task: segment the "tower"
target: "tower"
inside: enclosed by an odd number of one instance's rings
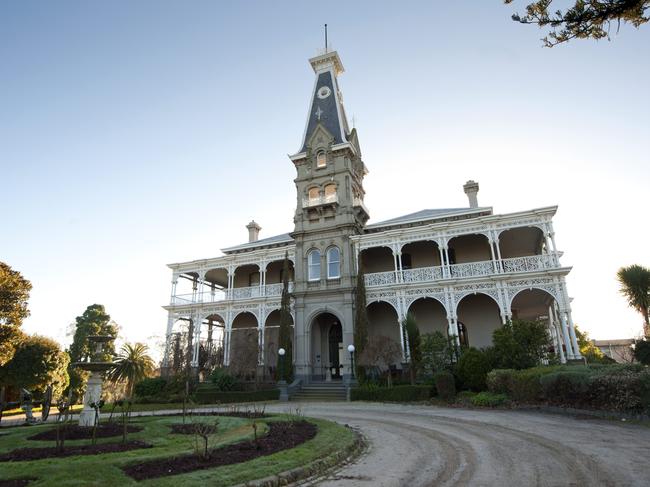
[[[297,199],[293,236],[296,247],[295,278],[295,302],[296,376],[308,381],[312,378],[330,373],[337,377],[346,377],[349,372],[347,352],[337,356],[335,349],[343,349],[353,342],[353,294],[357,264],[349,237],[362,232],[369,215],[364,203],[363,180],[367,171],[362,159],[356,129],[349,129],[338,80],[344,69],[338,53],[326,49],[323,53],[309,60],[315,74],[315,82],[305,129],[298,153],[290,157],[296,168],[297,176],[295,180]]]

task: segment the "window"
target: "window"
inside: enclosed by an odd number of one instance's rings
[[[331,247],[327,252],[327,275],[328,279],[340,278],[340,250],[336,247]]]
[[[319,189],[317,188],[310,188],[308,192],[308,199],[310,204],[315,204],[319,201],[320,197]]]
[[[326,167],[327,163],[326,155],[324,151],[318,151],[317,153],[316,160],[318,169],[319,168]]]
[[[320,280],[320,251],[316,249],[313,250],[308,253],[308,281],[316,281]]]
[[[335,202],[336,200],[336,185],[332,184],[328,184],[324,187],[325,201],[326,203]]]

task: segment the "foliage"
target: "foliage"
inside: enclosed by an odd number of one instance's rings
[[[470,399],[470,403],[474,406],[481,407],[496,407],[504,405],[508,402],[508,396],[505,394],[497,394],[485,391],[484,391],[477,394]]]
[[[493,332],[493,349],[496,363],[501,368],[525,369],[539,365],[542,361],[548,357],[548,350],[551,343],[546,324],[541,321],[512,320]]]
[[[136,382],[139,382],[152,374],[155,368],[154,362],[148,354],[148,347],[140,342],[133,345],[127,343],[122,346],[120,353],[114,362],[114,366],[110,373],[110,379],[114,381],[126,381],[127,385],[127,394],[130,398],[133,394],[133,388]]]
[[[365,385],[351,389],[351,400],[356,401],[370,401],[403,402],[425,401],[431,397],[433,390],[431,386],[423,385],[402,385],[390,387],[381,387],[373,385]]]
[[[363,271],[362,258],[362,254],[359,254],[358,261],[358,268],[356,281],[355,296],[354,334],[353,338],[355,350],[355,354],[357,358],[357,367],[356,375],[359,380],[363,381],[365,377],[365,371],[363,367],[365,359],[364,353],[369,340],[368,335],[369,319],[368,321],[366,294],[365,281],[365,275]]]
[[[409,352],[409,370],[411,385],[415,385],[415,380],[417,373],[420,369],[422,361],[421,339],[419,329],[414,315],[409,312],[402,322],[402,326],[405,334]]]
[[[449,401],[455,397],[456,391],[455,380],[453,375],[449,370],[443,370],[434,374],[434,381],[437,394],[441,399]]]
[[[491,350],[481,350],[471,347],[463,351],[455,369],[462,386],[475,391],[482,391],[486,389],[486,379],[487,375],[493,368],[493,361]]]
[[[551,11],[553,0],[537,0],[527,5],[525,15],[513,14],[512,20],[525,24],[537,24],[540,28],[548,26],[552,29],[550,33],[542,39],[546,47],[552,47],[558,44],[566,42],[572,39],[596,39],[609,38],[609,33],[612,21],[619,27],[621,22],[630,24],[637,28],[650,20],[646,13],[650,5],[650,0],[575,0],[574,4],[563,11],[559,9],[554,12]],[[504,0],[505,4],[510,4],[514,0]]]
[[[291,382],[293,378],[293,329],[292,324],[293,322],[290,309],[290,301],[291,297],[289,291],[289,263],[288,254],[285,253],[283,268],[283,283],[280,306],[280,323],[278,343],[279,348],[285,349],[285,354],[283,358],[278,357],[278,365],[281,365],[280,375],[279,379],[287,382]]]
[[[50,383],[53,387],[53,392],[57,397],[68,385],[69,378],[66,369],[68,365],[68,357],[61,349],[58,343],[51,339],[33,334],[21,341],[12,359],[5,366],[0,369],[0,381],[17,387],[31,390],[44,391]]]
[[[240,378],[246,378],[253,377],[257,368],[259,348],[258,339],[258,331],[255,329],[243,329],[232,332],[231,337],[237,334],[238,338],[236,347],[231,345],[231,350],[237,350],[237,353],[232,355],[230,362],[229,369],[234,376]]]
[[[422,366],[425,374],[432,375],[437,372],[451,367],[455,360],[456,356],[456,348],[454,339],[444,335],[439,331],[422,335],[421,339],[422,359]]]
[[[401,361],[402,353],[400,345],[389,337],[380,335],[370,337],[362,353],[357,355],[357,362],[359,366],[368,367],[375,367],[382,371],[390,370],[390,366]],[[391,376],[388,372],[387,377],[389,388],[391,385]]]
[[[609,365],[596,364],[587,366],[561,366],[539,367],[523,370],[494,370],[488,376],[488,387],[491,393],[507,393],[515,402],[536,404],[545,403],[567,407],[635,412],[650,411],[650,370],[636,364],[628,365],[615,364]]]
[[[209,378],[210,382],[215,385],[218,391],[231,391],[236,390],[241,386],[238,382],[233,376],[229,374],[228,370],[224,368],[215,368]]]
[[[82,361],[92,354],[87,336],[92,335],[109,335],[116,339],[118,330],[116,324],[112,322],[103,305],[94,304],[87,307],[81,316],[76,317],[75,324],[75,331],[72,343],[68,351],[70,358],[70,363]],[[84,392],[89,373],[70,365],[68,371],[70,378],[70,387],[73,392],[73,401],[75,402],[80,399]],[[111,361],[114,354],[114,342],[112,341],[105,345],[103,361]]]
[[[31,283],[22,276],[19,271],[14,271],[10,266],[5,263],[0,261],[0,325],[21,326],[23,320],[29,316],[28,304],[29,294],[32,288]]]
[[[162,377],[153,377],[151,378],[146,378],[142,380],[135,384],[134,388],[134,392],[135,396],[141,397],[148,396],[153,396],[161,394],[165,389],[168,383],[167,379]]]
[[[575,333],[581,355],[586,359],[588,363],[614,363],[615,361],[604,354],[599,348],[595,346],[593,342],[589,337],[587,332],[582,332],[577,325],[574,326]]]
[[[633,265],[620,268],[617,273],[617,278],[621,287],[620,291],[627,300],[630,307],[637,311],[642,315],[644,322],[644,336],[650,337],[650,269],[639,265]]]
[[[650,338],[647,338],[643,340],[637,340],[635,343],[634,354],[634,358],[640,363],[646,365],[650,365]]]
[[[279,400],[279,389],[274,389],[251,391],[220,391],[215,388],[198,388],[194,395],[194,400],[199,403],[204,404],[226,403],[249,402]]]
[[[28,304],[29,294],[32,288],[31,284],[28,280],[24,279],[18,271],[14,271],[10,266],[5,263],[0,261],[0,367],[2,367],[10,361],[16,349],[20,342],[25,336],[19,328],[25,318],[29,316]]]

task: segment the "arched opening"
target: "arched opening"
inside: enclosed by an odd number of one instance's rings
[[[171,303],[179,305],[192,303],[198,301],[199,275],[195,272],[188,272],[178,275],[174,289],[174,295]]]
[[[230,360],[229,366],[233,374],[246,379],[254,378],[259,358],[259,350],[258,321],[254,314],[247,312],[242,312],[235,317],[232,323],[230,350],[229,356]]]
[[[448,335],[448,323],[444,306],[436,299],[426,297],[415,300],[409,307],[408,311],[413,314],[421,334],[439,332],[446,336]]]
[[[259,286],[260,282],[260,277],[259,266],[255,264],[248,264],[237,267],[235,270],[233,282],[233,288],[245,288],[253,286]]]
[[[266,268],[266,274],[265,281],[267,286],[275,284],[282,284],[284,276],[283,274],[284,270],[284,259],[270,262]],[[294,264],[290,259],[288,262],[289,266],[289,270],[288,279],[291,283],[294,279]]]
[[[418,241],[414,242],[411,242],[403,246],[401,251],[402,269],[405,270],[419,268],[438,266],[441,266],[439,248],[437,243],[432,241]]]
[[[367,314],[369,323],[368,330],[368,337],[385,336],[395,341],[396,343],[401,344],[401,340],[399,322],[397,313],[392,305],[384,301],[371,302],[367,307]]]
[[[280,320],[280,310],[276,309],[271,312],[266,319],[264,331],[264,357],[265,373],[270,377],[275,377],[278,363],[279,335],[281,321]],[[293,331],[291,334],[291,343],[294,344]],[[289,315],[291,322],[292,330],[293,328],[293,318]]]
[[[534,288],[520,291],[512,298],[511,305],[512,320],[541,321],[547,325],[553,344],[552,352],[558,354],[563,362],[566,355],[566,342],[564,338],[561,321],[555,298],[549,292],[539,289]]]
[[[492,262],[492,254],[489,241],[485,235],[479,234],[472,234],[470,235],[462,235],[449,240],[447,253],[449,258],[450,270],[451,276],[456,278],[469,277],[492,274],[494,271],[494,266]]]
[[[326,312],[318,315],[313,319],[311,327],[311,348],[312,378],[315,380],[340,380],[344,372],[343,367],[346,359],[343,345],[342,326],[339,320],[335,315]]]
[[[478,293],[468,295],[462,298],[458,304],[457,309],[457,319],[465,328],[466,332],[467,342],[470,346],[478,348],[488,347],[492,345],[492,333],[502,325],[501,315],[499,307],[495,300],[486,294]]]
[[[203,319],[203,323],[201,327],[201,340],[199,354],[199,369],[207,371],[223,366],[224,360],[224,342],[225,320],[220,314],[212,314]]]
[[[327,279],[336,279],[340,278],[341,256],[339,248],[335,246],[331,246],[333,247],[328,248],[326,253],[327,275]]]

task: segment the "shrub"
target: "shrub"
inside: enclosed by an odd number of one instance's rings
[[[505,394],[496,394],[489,392],[484,391],[477,394],[470,399],[471,404],[478,407],[495,407],[503,405],[508,401],[508,396]]]
[[[454,377],[452,373],[448,371],[442,371],[435,374],[434,378],[437,394],[441,399],[446,400],[451,400],[455,397],[456,391],[455,385],[455,381]]]
[[[165,389],[167,385],[167,379],[160,377],[154,378],[146,378],[136,384],[135,383],[134,392],[135,396],[140,397],[161,395]]]
[[[444,335],[438,330],[433,333],[428,333],[421,336],[422,364],[425,374],[431,375],[441,370],[448,369],[457,358],[456,348],[454,339]]]
[[[636,360],[645,365],[650,365],[650,337],[647,337],[643,340],[637,340],[635,343],[634,356]]]
[[[568,404],[576,406],[581,406],[588,403],[587,393],[589,392],[589,370],[585,368],[581,370],[568,370],[551,373],[540,377],[539,380],[543,397],[550,403],[564,405]]]
[[[506,394],[512,392],[513,381],[513,377],[515,373],[515,369],[494,369],[487,374],[486,380],[486,384],[488,391],[497,394]]]
[[[512,320],[493,332],[494,351],[499,368],[525,369],[539,365],[543,359],[548,358],[548,350],[551,345],[546,323],[539,321]]]
[[[278,400],[280,391],[275,389],[252,391],[220,391],[215,388],[202,387],[195,392],[194,397],[195,401],[202,404],[215,403],[255,402],[260,401]]]
[[[456,367],[457,374],[463,386],[475,391],[482,391],[486,389],[486,377],[488,373],[492,368],[492,363],[489,351],[481,350],[474,348],[469,348],[463,351]]]
[[[240,390],[238,382],[233,376],[229,374],[227,370],[223,368],[217,368],[210,374],[209,381],[215,386],[217,390],[222,391],[227,391]]]
[[[403,402],[424,401],[430,398],[433,392],[431,386],[421,385],[406,385],[396,386],[389,388],[382,387],[372,384],[368,384],[351,390],[351,400],[379,401],[396,402]]]

